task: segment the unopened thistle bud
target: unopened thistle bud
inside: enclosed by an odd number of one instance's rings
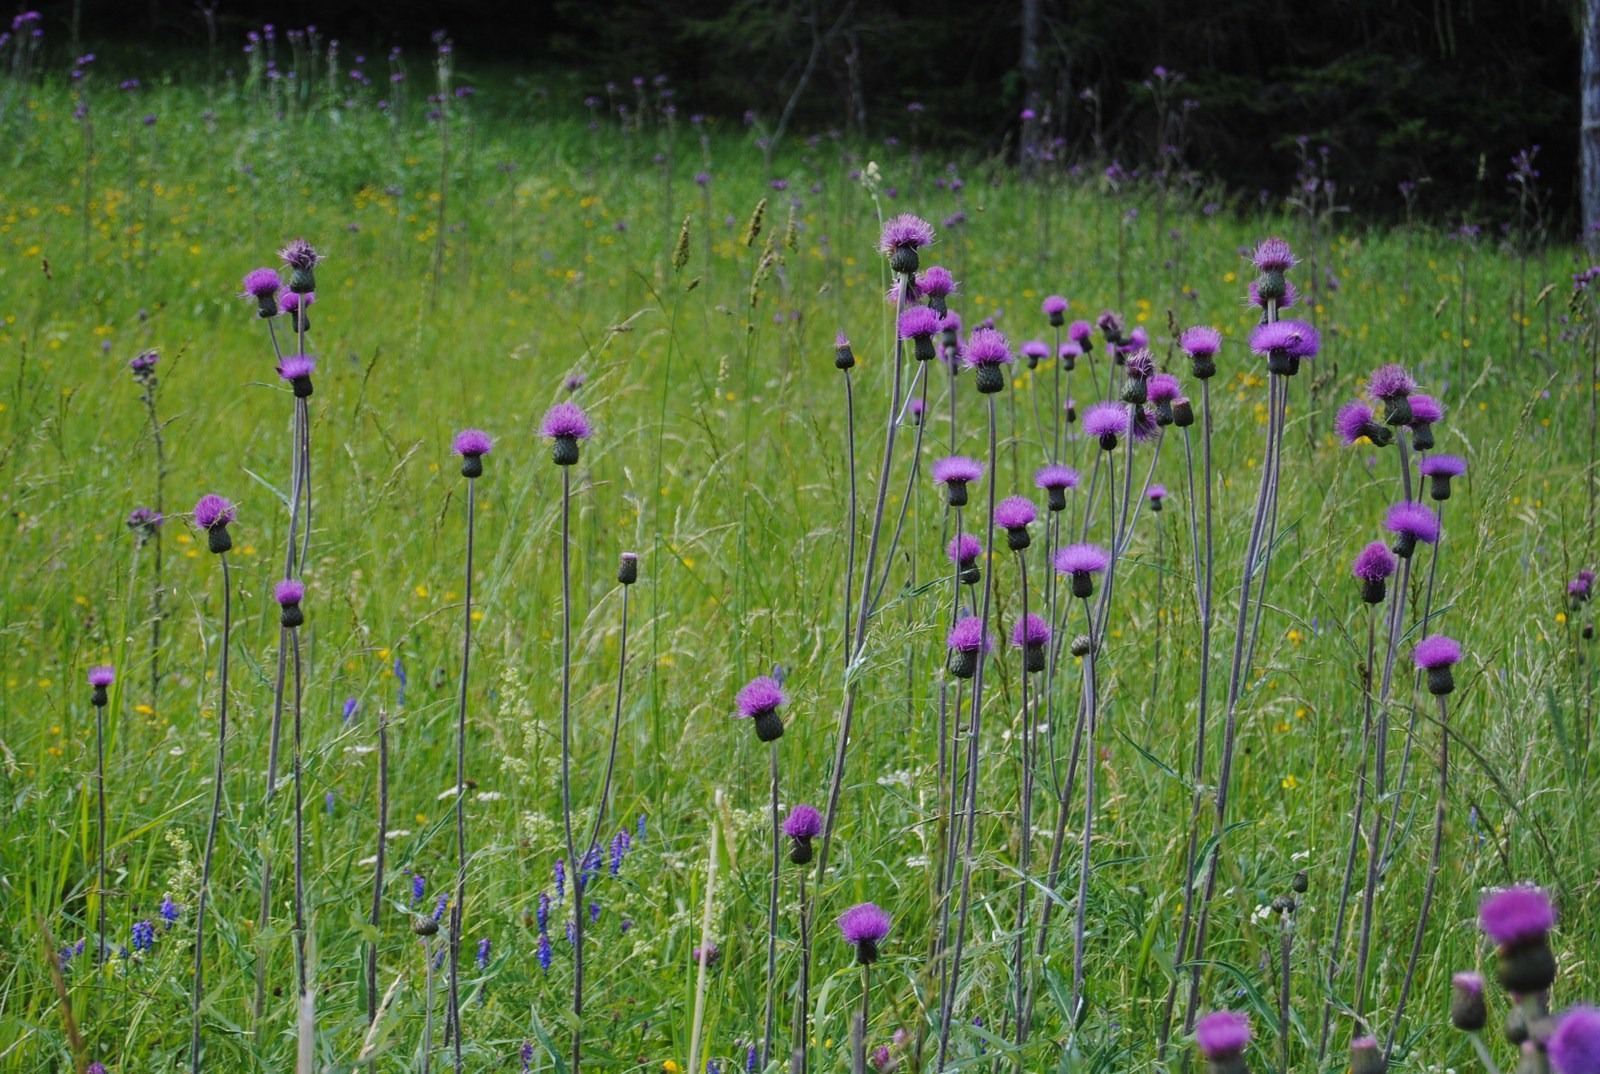
[[[1180,397],[1172,402],[1173,424],[1180,428],[1187,428],[1193,425],[1195,420],[1192,402],[1186,397]]]
[[[617,577],[620,585],[629,586],[635,584],[638,578],[638,561],[636,553],[630,552],[625,552],[621,554]]]
[[[1385,1074],[1387,1063],[1376,1039],[1370,1036],[1363,1036],[1352,1040],[1350,1051],[1350,1074]]]
[[[834,362],[837,369],[842,370],[849,370],[855,366],[856,361],[850,341],[841,329],[836,336],[834,355]]]
[[[1466,1032],[1477,1032],[1482,1030],[1487,1022],[1487,1011],[1484,993],[1484,981],[1481,974],[1470,970],[1453,974],[1451,989],[1450,1018],[1453,1027]]]
[[[1086,634],[1079,634],[1074,636],[1069,645],[1069,652],[1075,657],[1083,658],[1089,655],[1093,650],[1093,644],[1091,638]]]
[[[439,930],[439,922],[428,914],[418,914],[413,917],[411,929],[415,935],[426,938],[436,935]]]

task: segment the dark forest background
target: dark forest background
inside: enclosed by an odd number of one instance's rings
[[[245,32],[267,20],[285,28],[312,23],[350,49],[427,48],[431,31],[448,28],[464,70],[475,62],[573,74],[582,93],[602,93],[609,80],[628,92],[635,76],[667,75],[679,109],[738,120],[749,109],[787,136],[836,129],[873,138],[915,136],[924,145],[1004,154],[1028,166],[1103,168],[1115,159],[1125,170],[1220,179],[1241,197],[1282,196],[1294,187],[1304,145],[1335,184],[1336,201],[1368,213],[1399,214],[1401,182],[1420,181],[1418,211],[1443,223],[1494,223],[1517,211],[1507,175],[1512,155],[1532,146],[1554,238],[1568,238],[1576,221],[1580,6],[1551,0],[1023,0],[995,5],[943,0],[886,3],[863,0],[548,0],[536,3],[294,0],[269,5],[220,2],[215,7],[217,47],[225,63],[235,63]],[[136,41],[161,50],[207,47],[207,19],[198,3],[82,1],[76,9],[83,41]],[[66,41],[75,7],[70,1],[41,5],[58,45]]]

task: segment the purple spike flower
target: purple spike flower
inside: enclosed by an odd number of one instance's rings
[[[1073,595],[1086,600],[1093,592],[1093,575],[1104,572],[1110,565],[1110,555],[1104,548],[1091,544],[1074,544],[1061,548],[1056,552],[1053,564],[1057,573],[1071,576]]]
[[[1242,1013],[1224,1010],[1211,1013],[1201,1018],[1195,1026],[1195,1038],[1202,1055],[1209,1060],[1225,1059],[1241,1054],[1252,1038],[1249,1019]]]
[[[492,946],[491,941],[487,936],[479,940],[476,956],[477,965],[481,969],[486,969],[491,959]]]
[[[886,937],[891,927],[891,920],[888,914],[875,904],[870,902],[854,905],[836,920],[845,943],[855,946],[857,961],[862,965],[869,965],[879,959],[878,947]]]
[[[1130,415],[1125,407],[1116,403],[1104,401],[1093,404],[1083,415],[1083,427],[1085,434],[1097,438],[1102,449],[1109,451],[1115,449],[1119,437],[1127,434],[1130,426]]]
[[[1352,446],[1365,438],[1378,448],[1392,443],[1393,435],[1382,423],[1378,422],[1372,410],[1363,403],[1355,401],[1341,407],[1335,419],[1335,429],[1346,446]]]
[[[758,738],[763,742],[772,742],[783,735],[783,724],[777,710],[788,700],[778,681],[770,676],[760,676],[752,680],[739,690],[736,696],[737,718],[753,719]]]
[[[1546,1044],[1549,1059],[1557,1074],[1600,1074],[1600,1009],[1584,1006],[1569,1009],[1560,1016]]]
[[[547,975],[552,961],[553,954],[548,932],[540,931],[536,952],[536,958],[542,971]]]
[[[1418,541],[1429,544],[1436,543],[1440,530],[1439,518],[1434,511],[1415,501],[1402,501],[1391,506],[1385,514],[1384,527],[1397,536],[1393,551],[1402,558],[1409,558]]]

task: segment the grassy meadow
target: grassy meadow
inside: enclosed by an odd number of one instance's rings
[[[305,908],[316,1071],[447,1069],[442,972],[424,1049],[430,957],[412,928],[455,877],[455,733],[462,655],[466,490],[450,437],[471,425],[495,437],[476,491],[459,1036],[468,1068],[565,1072],[570,1064],[573,890],[552,905],[543,965],[539,903],[566,852],[561,802],[562,476],[539,424],[550,405],[571,398],[595,424],[571,476],[572,780],[576,827],[589,831],[605,767],[623,638],[617,557],[635,551],[614,788],[598,841],[608,860],[586,889],[584,1066],[612,1072],[745,1069],[763,1034],[771,829],[768,751],[733,713],[740,686],[782,667],[781,803],[825,806],[843,705],[852,458],[835,332],[854,343],[855,598],[859,601],[897,354],[889,261],[875,249],[885,219],[915,212],[939,233],[921,258],[955,274],[954,311],[1057,350],[1041,300],[1066,295],[1069,321],[1116,309],[1199,402],[1175,329],[1215,324],[1224,340],[1210,394],[1214,434],[1215,617],[1200,841],[1219,855],[1198,1008],[1248,1011],[1256,1030],[1250,1065],[1281,1070],[1280,961],[1290,920],[1288,1067],[1342,1070],[1353,1035],[1390,1036],[1429,865],[1440,731],[1433,699],[1413,684],[1410,654],[1434,569],[1429,628],[1459,639],[1441,870],[1392,1064],[1435,1072],[1478,1062],[1446,1018],[1450,973],[1494,964],[1475,917],[1484,889],[1529,880],[1558,905],[1556,1007],[1600,995],[1590,610],[1566,599],[1577,570],[1595,566],[1593,375],[1581,252],[1553,245],[1520,258],[1509,242],[1230,199],[1201,186],[1064,174],[1023,181],[1000,160],[800,135],[765,159],[756,125],[663,116],[657,98],[629,125],[574,82],[492,74],[429,104],[426,64],[380,109],[389,68],[374,56],[369,86],[296,88],[180,70],[125,91],[108,60],[82,80],[6,87],[0,215],[0,449],[6,475],[0,543],[0,1071],[188,1070],[194,921],[221,697],[223,572],[186,515],[203,492],[233,500],[228,761],[205,944],[204,1045],[210,1070],[294,1070],[298,1030],[290,874],[295,822],[286,760],[270,803],[265,785],[280,643],[274,594],[287,542],[293,399],[241,278],[300,235],[323,255],[309,317],[311,498],[303,648]],[[1055,721],[1024,717],[1022,662],[1008,643],[986,660],[968,920],[947,1067],[1103,1071],[1180,1067],[1189,973],[1178,950],[1191,824],[1200,645],[1184,432],[1117,450],[1169,493],[1159,514],[1136,502],[1098,650],[1092,868],[1085,887],[1082,1016],[1070,1018],[1084,799],[1078,775],[1055,893],[1044,882],[1085,668],[1068,653],[1053,679]],[[933,944],[948,806],[950,518],[927,468],[948,453],[989,459],[984,399],[932,361],[922,426],[902,418],[887,482],[883,596],[849,676],[858,697],[827,877],[784,861],[777,934],[777,1064],[793,1042],[801,874],[814,895],[809,1064],[848,1071],[863,978],[832,921],[864,900],[890,912],[865,1040],[882,1064],[934,1069],[941,994]],[[1403,493],[1396,446],[1341,445],[1333,416],[1383,363],[1400,362],[1445,409],[1437,447],[1468,460],[1443,511],[1443,539],[1416,552],[1389,716],[1390,782],[1412,726],[1414,745],[1373,907],[1366,982],[1354,980],[1361,872],[1337,951],[1332,943],[1361,772],[1369,612],[1349,565]],[[1244,671],[1225,833],[1208,842],[1240,583],[1270,423],[1266,366],[1250,351],[1249,248],[1278,234],[1302,259],[1289,274],[1323,347],[1288,384],[1278,505],[1258,641]],[[964,528],[981,536],[989,490],[1044,499],[1032,480],[1054,438],[1056,360],[1011,366],[997,402],[997,465],[974,485]],[[106,713],[107,959],[97,967],[96,726],[86,671],[115,665]],[[1016,555],[981,556],[994,632],[1008,642],[1023,601]],[[1015,1049],[1013,955],[1020,885],[1037,1003],[1029,1038]],[[381,713],[388,725],[388,830],[381,921],[371,928]],[[1067,515],[1082,526],[1096,445],[1070,425],[1062,460],[1084,473]],[[1084,370],[1108,368],[1100,333],[1070,382],[1078,413],[1102,397]],[[1051,569],[1042,523],[1027,554],[1033,612]],[[1037,785],[1029,836],[1019,818],[1029,723]],[[141,505],[164,512],[159,545],[124,524]],[[382,1012],[369,1028],[366,963],[375,944]],[[1181,978],[1170,1050],[1156,1047],[1173,978]],[[1044,958],[1030,954],[1047,899],[1057,900]],[[128,368],[147,349],[159,353],[152,390]],[[702,977],[692,952],[706,933],[721,952]],[[276,880],[267,921],[257,907],[264,861]],[[1296,911],[1272,911],[1304,871]],[[151,650],[160,547],[160,648]],[[1109,542],[1103,500],[1087,539]]]

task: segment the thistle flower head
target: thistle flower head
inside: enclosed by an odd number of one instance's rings
[[[1169,405],[1181,395],[1181,386],[1176,376],[1169,373],[1157,373],[1149,377],[1147,391],[1147,397],[1150,403],[1158,405]]]
[[[453,439],[452,450],[454,454],[462,457],[487,455],[492,450],[493,442],[488,433],[474,428],[468,428],[457,433]]]
[[[202,529],[209,530],[218,525],[232,524],[236,517],[236,508],[225,498],[217,494],[206,494],[199,499],[193,511],[193,519],[196,526]]]
[[[960,565],[965,565],[974,562],[981,554],[982,548],[978,538],[970,534],[962,533],[953,538],[947,549],[948,556],[951,561]]]
[[[90,666],[87,675],[87,683],[94,687],[109,687],[114,681],[114,667],[108,665]]]
[[[1094,331],[1094,325],[1086,320],[1074,320],[1068,327],[1068,336],[1070,340],[1076,343],[1086,352],[1089,344],[1091,343]]]
[[[1150,407],[1139,405],[1129,406],[1129,418],[1130,434],[1135,442],[1145,443],[1155,439],[1159,432],[1159,423]]]
[[[578,405],[569,401],[564,401],[556,404],[547,411],[542,421],[541,434],[547,438],[568,438],[576,440],[587,440],[592,434],[592,427],[587,417]]]
[[[1424,394],[1416,394],[1409,397],[1409,404],[1412,416],[1411,426],[1415,427],[1419,425],[1430,425],[1441,421],[1443,417],[1443,409],[1440,403],[1432,397]]]
[[[1484,979],[1481,973],[1474,971],[1461,971],[1452,975],[1452,986],[1465,992],[1481,994],[1484,990]]]
[[[1168,491],[1164,485],[1159,483],[1153,483],[1149,487],[1146,493],[1147,499],[1154,504],[1158,504],[1169,495]]]
[[[950,650],[966,653],[975,653],[981,650],[987,652],[993,649],[993,639],[985,634],[982,621],[978,616],[968,616],[961,619],[952,627],[947,636],[947,645]]]
[[[1220,332],[1212,326],[1196,326],[1185,330],[1179,337],[1179,346],[1189,357],[1213,357],[1220,351],[1222,339]]]
[[[934,240],[934,230],[930,223],[912,214],[901,214],[887,221],[883,228],[878,246],[879,252],[890,257],[896,250],[909,249],[913,251],[932,244]]]
[[[1491,941],[1498,945],[1513,945],[1542,938],[1555,924],[1555,911],[1547,893],[1538,887],[1520,885],[1494,891],[1481,901],[1479,915],[1480,925]]]
[[[154,350],[143,350],[129,361],[129,370],[137,377],[147,377],[153,373],[159,363],[159,353]]]
[[[784,833],[791,838],[802,839],[814,838],[822,833],[823,819],[817,808],[803,804],[792,807],[783,823]]]
[[[931,308],[919,305],[909,307],[902,311],[898,319],[898,328],[899,338],[906,340],[921,339],[925,341],[941,330],[941,319],[939,314]]]
[[[1464,475],[1467,471],[1467,462],[1459,456],[1448,454],[1429,454],[1419,465],[1419,473],[1425,477],[1441,476],[1454,478]]]
[[[277,366],[277,371],[283,380],[290,381],[311,376],[315,372],[316,364],[314,358],[308,355],[299,354],[285,356]]]
[[[1084,412],[1082,423],[1085,434],[1094,437],[1119,436],[1127,434],[1130,423],[1130,417],[1126,408],[1118,403],[1103,401],[1094,404]]]
[[[1100,573],[1106,570],[1110,562],[1109,552],[1097,545],[1083,543],[1065,546],[1057,551],[1054,558],[1054,567],[1057,572],[1063,574],[1089,574]]]
[[[279,258],[292,269],[304,271],[314,268],[324,259],[305,238],[295,238],[279,251]]]
[[[1352,568],[1352,573],[1357,579],[1368,582],[1382,581],[1393,575],[1397,568],[1396,558],[1382,542],[1371,542],[1355,558]]]
[[[918,289],[925,296],[935,299],[946,299],[957,290],[957,284],[949,270],[941,266],[932,266],[925,270],[918,279]]]
[[[872,958],[862,958],[863,963],[876,959],[876,946],[886,938],[891,926],[890,916],[875,904],[870,902],[854,905],[836,920],[845,943],[857,946],[859,955],[862,948],[871,947]]]
[[[1415,501],[1402,501],[1391,506],[1385,514],[1384,527],[1399,536],[1429,544],[1435,543],[1439,535],[1440,526],[1437,514],[1431,509]]]
[[[1272,237],[1262,241],[1251,255],[1251,260],[1257,269],[1264,272],[1286,272],[1295,266],[1298,262],[1288,242],[1282,238]]]
[[[1042,313],[1053,316],[1063,314],[1069,309],[1070,303],[1066,298],[1059,295],[1049,295],[1041,303]]]
[[[1389,443],[1392,439],[1369,407],[1358,401],[1345,404],[1338,412],[1334,424],[1336,431],[1346,446],[1354,445],[1364,438],[1379,446]]]
[[[1081,479],[1077,471],[1063,465],[1052,464],[1040,468],[1034,475],[1036,487],[1046,490],[1063,490],[1077,487]]]
[[[151,536],[164,525],[165,519],[160,513],[151,508],[145,507],[139,507],[131,511],[126,521],[127,527],[143,538]]]
[[[771,676],[761,676],[752,680],[739,690],[735,700],[739,718],[754,718],[774,711],[786,702],[787,698],[779,683]]]
[[[1001,500],[995,507],[995,523],[1005,529],[1016,529],[1028,526],[1034,522],[1037,516],[1036,507],[1032,501],[1022,496],[1012,496]]]
[[[1551,1064],[1557,1074],[1600,1074],[1600,1009],[1584,1006],[1568,1009],[1559,1017],[1555,1029],[1546,1042],[1546,1047]]]
[[[291,291],[281,296],[279,300],[281,308],[286,312],[297,313],[315,303],[316,299],[314,292],[299,294]]]
[[[1371,374],[1368,387],[1372,396],[1381,401],[1410,396],[1417,388],[1416,382],[1400,364],[1391,363],[1380,367]]]
[[[1427,670],[1454,665],[1461,661],[1462,651],[1459,642],[1442,634],[1434,634],[1425,638],[1415,646],[1414,661],[1418,669]]]
[[[1128,355],[1125,361],[1126,374],[1130,377],[1136,377],[1142,379],[1147,379],[1155,373],[1156,369],[1155,357],[1146,349],[1142,348]]]
[[[968,338],[963,355],[964,365],[969,368],[984,366],[996,367],[1012,363],[1015,359],[1007,339],[1003,334],[991,328],[978,328]]]
[[[1216,1011],[1201,1018],[1195,1026],[1195,1038],[1202,1055],[1208,1059],[1220,1059],[1236,1055],[1242,1052],[1251,1039],[1251,1031],[1248,1019],[1244,1014],[1231,1011]]]
[[[1042,646],[1048,643],[1052,633],[1048,621],[1038,614],[1029,613],[1025,618],[1017,622],[1012,633],[1012,643],[1014,647]]]
[[[1251,332],[1250,343],[1252,351],[1259,355],[1270,357],[1276,352],[1293,359],[1311,359],[1318,353],[1320,338],[1318,331],[1307,322],[1295,320],[1281,320],[1258,326]]]
[[[275,601],[280,605],[298,604],[304,599],[305,589],[303,582],[293,579],[283,579],[276,583],[273,593]]]
[[[1030,365],[1036,365],[1038,361],[1047,359],[1050,355],[1050,349],[1047,343],[1036,340],[1030,340],[1023,343],[1020,348],[1022,356],[1029,360]]]
[[[274,269],[263,267],[249,271],[243,278],[243,289],[239,297],[258,300],[274,297],[282,290],[283,284],[280,274]]]

